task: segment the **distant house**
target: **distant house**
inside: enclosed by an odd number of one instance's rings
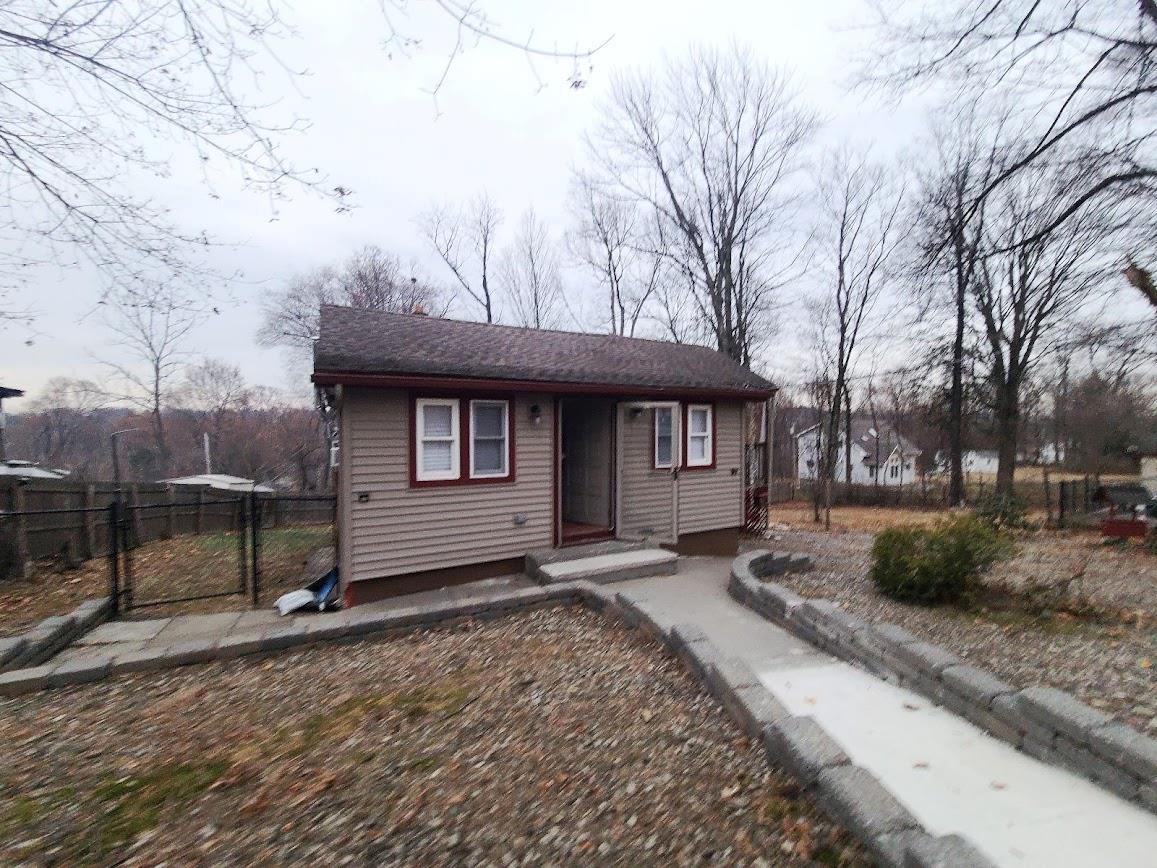
[[[32,462],[14,459],[0,462],[0,477],[14,477],[22,479],[65,479],[70,473],[66,470],[42,467]]]
[[[345,598],[352,604],[401,593],[520,571],[527,552],[601,540],[643,540],[686,554],[735,554],[744,519],[744,418],[747,402],[765,402],[776,391],[769,382],[711,348],[610,335],[549,331],[323,305],[312,379],[336,411],[342,451],[337,490],[340,568]]]
[[[257,483],[253,480],[225,474],[200,474],[163,480],[160,481],[179,488],[200,489],[210,489],[237,492],[275,493],[275,488]]]
[[[976,449],[962,451],[962,470],[966,477],[970,475],[994,476],[997,472],[999,463],[999,456],[997,450],[989,450]],[[939,473],[949,473],[951,469],[950,458],[947,450],[942,450],[936,453],[936,468]]]
[[[1157,438],[1155,438],[1139,450],[1141,483],[1146,486],[1153,496],[1157,498]]]
[[[899,486],[912,484],[917,480],[916,462],[921,450],[891,429],[881,425],[878,429],[869,419],[854,417],[851,426],[851,476],[849,480],[846,473],[844,431],[841,430],[837,451],[838,458],[833,480],[868,485]],[[820,460],[825,448],[826,438],[823,423],[816,423],[795,434],[797,460],[796,473],[799,480],[817,479],[819,475]]]

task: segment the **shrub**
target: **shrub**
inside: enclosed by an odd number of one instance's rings
[[[1011,554],[1011,543],[1006,535],[989,523],[974,516],[958,516],[941,522],[932,528],[905,527],[888,529],[878,534],[873,545],[870,577],[879,591],[896,600],[926,605],[961,602],[970,598],[978,588],[981,576],[999,560]]]
[[[1029,523],[1027,519],[1028,505],[1024,499],[1013,494],[990,493],[982,497],[977,503],[974,510],[976,516],[996,529],[1021,529],[1029,527]]]

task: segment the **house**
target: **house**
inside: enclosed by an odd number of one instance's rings
[[[962,470],[966,477],[974,475],[981,476],[995,476],[997,472],[999,463],[999,453],[995,450],[972,449],[962,451],[961,456]],[[943,450],[936,453],[936,466],[938,473],[950,473],[950,457],[947,450]]]
[[[917,480],[916,459],[922,451],[891,429],[881,425],[877,428],[870,419],[853,415],[851,422],[851,474],[848,478],[845,456],[845,437],[842,429],[837,446],[837,464],[833,478],[837,482],[850,482],[854,484],[898,486],[912,484]],[[809,480],[818,478],[821,458],[825,449],[826,437],[824,423],[815,423],[795,433],[797,480]]]
[[[1145,486],[1153,496],[1157,498],[1157,436],[1141,447],[1139,451],[1141,484]]]
[[[15,477],[19,479],[64,479],[69,475],[69,471],[61,469],[43,467],[33,462],[22,460],[11,459],[6,461],[0,461],[0,476]]]
[[[161,480],[161,482],[180,488],[197,489],[210,489],[237,492],[275,493],[275,489],[269,486],[259,484],[254,480],[223,474],[206,473],[202,474]]]
[[[767,401],[774,386],[712,349],[643,339],[542,330],[323,306],[312,378],[337,420],[341,465],[337,473],[339,560],[345,598],[352,604],[390,595],[520,571],[527,552],[599,540],[646,540],[682,553],[735,553],[744,516],[743,423],[746,402]]]

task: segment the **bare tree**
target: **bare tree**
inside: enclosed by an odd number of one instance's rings
[[[1012,180],[1025,168],[1064,161],[1082,171],[1070,173],[1071,187],[1056,191],[1062,202],[1034,232],[1044,235],[1094,201],[1102,208],[1113,208],[1122,199],[1137,198],[1151,204],[1157,170],[1155,159],[1157,72],[1152,61],[1157,50],[1157,5],[1149,0],[1070,0],[1064,3],[1041,3],[1036,0],[970,0],[949,4],[911,4],[877,0],[875,4],[885,37],[872,59],[869,76],[904,87],[946,85],[957,91],[949,96],[963,102],[979,101],[987,94],[1000,92],[1021,108],[1019,117],[1026,129],[1026,146],[980,187],[977,201]]]
[[[557,249],[545,226],[532,209],[528,209],[522,216],[517,233],[504,255],[499,270],[502,286],[513,307],[517,323],[525,327],[552,328],[560,325],[565,303]]]
[[[1075,212],[1062,224],[1056,221],[1057,212],[1068,209],[1066,197],[1074,182],[1064,163],[1059,170],[1036,165],[1017,176],[1017,183],[1004,186],[986,205],[985,247],[989,252],[982,258],[975,287],[974,305],[981,324],[989,384],[992,394],[998,455],[997,493],[1012,495],[1021,419],[1022,392],[1035,365],[1053,349],[1056,338],[1087,308],[1096,291],[1103,288],[1112,263],[1106,254],[1114,227],[1099,209],[1090,207]]]
[[[418,310],[441,317],[448,310],[449,296],[437,287],[419,278],[396,257],[373,245],[367,245],[337,267],[325,267],[292,278],[283,290],[269,295],[263,302],[263,322],[257,336],[263,344],[309,350],[317,336],[320,307],[324,304],[344,305],[362,309],[409,313]]]
[[[901,217],[903,190],[893,182],[884,169],[844,149],[829,156],[820,167],[818,184],[819,220],[817,247],[824,283],[816,303],[817,350],[824,355],[825,370],[830,372],[833,387],[826,420],[824,468],[829,477],[834,476],[840,440],[845,443],[845,480],[851,481],[850,405],[850,382],[862,349],[860,343],[882,303],[892,261],[905,235]],[[826,505],[830,507],[830,486]]]
[[[186,342],[191,330],[203,319],[200,310],[183,300],[182,295],[163,285],[155,285],[109,296],[104,306],[104,319],[107,327],[116,338],[119,350],[118,358],[101,360],[112,376],[105,390],[111,400],[126,403],[148,414],[153,443],[155,471],[162,476],[168,472],[171,454],[166,431],[165,412],[170,403],[170,391],[186,362]]]
[[[69,461],[78,455],[103,454],[99,423],[94,419],[95,413],[107,404],[107,398],[100,386],[94,381],[64,377],[53,377],[47,381],[39,395],[29,403],[28,414],[33,429],[31,447],[33,451],[30,457],[55,467],[66,466]],[[90,478],[91,466],[87,463],[69,468],[81,478]]]
[[[491,323],[496,319],[495,300],[492,290],[492,274],[497,246],[497,233],[502,221],[502,212],[489,196],[483,192],[462,208],[436,207],[419,216],[418,223],[421,232],[450,271],[467,296],[481,308],[486,322]]]
[[[251,392],[239,367],[219,359],[207,358],[187,369],[184,382],[174,397],[177,405],[200,412],[208,424],[205,433],[209,435],[213,455],[218,454],[228,414],[244,410],[249,404]]]
[[[571,208],[577,223],[567,237],[568,246],[573,256],[590,272],[595,275],[605,293],[606,315],[601,318],[613,334],[633,336],[645,309],[663,278],[664,264],[662,255],[655,252],[645,224],[646,217],[640,211],[636,202],[615,197],[588,174],[578,172],[572,185]]]
[[[706,324],[717,348],[743,364],[750,363],[752,349],[765,339],[773,291],[795,265],[794,256],[782,261],[798,200],[792,181],[802,162],[802,152],[815,127],[814,115],[799,106],[786,76],[754,58],[749,51],[735,49],[726,54],[698,48],[680,62],[669,62],[660,78],[636,73],[617,76],[600,125],[588,141],[591,159],[619,194],[649,206],[660,224],[661,252],[694,279],[692,303]]]
[[[983,255],[985,200],[983,192],[999,169],[999,145],[982,143],[982,131],[996,139],[999,128],[988,130],[975,113],[964,113],[934,129],[935,155],[933,166],[922,177],[915,217],[918,254],[917,292],[931,292],[938,303],[944,288],[953,328],[949,362],[949,404],[946,417],[949,463],[949,503],[960,506],[965,500],[965,489],[963,472],[966,334],[970,312],[969,303]],[[929,276],[941,278],[946,286],[938,280],[928,281]]]

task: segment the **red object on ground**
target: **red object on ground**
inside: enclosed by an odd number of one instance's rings
[[[1147,523],[1141,520],[1122,518],[1106,518],[1101,523],[1101,531],[1104,536],[1122,539],[1135,538],[1143,539],[1147,532]]]

